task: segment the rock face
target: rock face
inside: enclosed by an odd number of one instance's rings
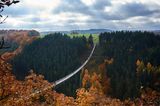
[[[3,36],[5,40],[6,41],[11,43],[12,42],[16,43],[17,45],[18,43],[18,48],[11,52],[5,52],[4,55],[3,53],[1,57],[5,60],[6,60],[6,61],[10,59],[21,52],[23,48],[26,44],[30,43],[34,40],[38,38],[40,34],[38,34],[40,33],[34,30],[0,30],[0,34],[1,38]]]

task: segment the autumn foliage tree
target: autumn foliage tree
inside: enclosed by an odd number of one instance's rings
[[[15,79],[11,72],[11,65],[10,65],[2,60],[0,60],[0,64],[1,80],[0,85],[1,83],[0,94],[1,97],[0,102],[0,106],[132,106],[153,105],[158,106],[160,102],[160,93],[157,92],[150,89],[144,90],[142,90],[142,94],[141,97],[134,100],[129,100],[121,101],[118,99],[112,98],[105,95],[102,89],[102,87],[101,83],[102,79],[101,75],[96,73],[92,73],[90,74],[88,70],[85,70],[85,71],[82,83],[83,87],[78,89],[76,98],[65,96],[64,94],[60,94],[53,90],[52,87],[54,87],[54,83],[50,83],[46,80],[44,78],[42,75],[38,75],[36,74],[32,71],[30,71],[30,75],[26,76],[25,80],[23,81],[19,81]],[[87,84],[87,89],[86,87]]]
[[[4,99],[12,93],[12,87],[14,86],[12,86],[14,82],[15,78],[11,73],[11,65],[7,64],[6,62],[1,59],[0,60],[0,100],[3,100]]]
[[[108,77],[106,73],[106,69],[107,65],[109,65],[113,63],[114,59],[112,58],[110,59],[104,59],[103,63],[102,63],[98,66],[98,70],[100,73],[102,81],[101,82],[103,90],[103,91],[107,96],[108,92],[109,94],[111,90],[110,82],[110,78]]]
[[[11,74],[12,70],[11,65],[0,59],[0,106],[42,106],[40,105],[45,106],[51,105],[58,106],[63,106],[67,104],[70,106],[71,106],[74,104],[75,104],[74,99],[75,98],[65,96],[64,94],[59,94],[54,91],[52,91],[52,89],[54,85],[53,83],[49,83],[48,81],[44,79],[44,76],[35,74],[31,69],[30,74],[31,75],[26,76],[24,81],[20,81],[16,80],[12,73]],[[77,105],[73,105],[75,106]]]
[[[137,66],[137,70],[136,68],[137,72],[137,75],[140,81],[141,85],[141,86],[145,87],[149,87],[157,90],[160,90],[160,78],[159,80],[160,76],[160,66],[153,66],[149,61],[146,65],[143,61],[137,60],[136,64]]]
[[[89,74],[88,70],[85,70],[83,80],[82,78],[82,82],[83,88],[78,89],[77,92],[76,104],[79,106],[108,106],[106,105],[115,106],[122,106],[122,102],[118,99],[112,99],[108,97],[106,97],[103,91],[103,88],[100,82],[101,82],[102,78],[100,74],[99,75],[94,72],[95,73]]]

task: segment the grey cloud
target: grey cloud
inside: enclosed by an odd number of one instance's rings
[[[53,10],[53,14],[58,14],[64,12],[79,13],[86,15],[95,16],[100,13],[104,12],[105,5],[106,6],[110,5],[112,4],[108,1],[110,0],[96,0],[96,1],[93,5],[89,6],[87,6],[79,0],[63,0],[62,4],[60,6]]]
[[[63,0],[63,1],[60,6],[59,6],[55,9],[53,10],[53,14],[58,14],[64,12],[80,13],[88,14],[90,12],[88,7],[83,4],[80,0]]]
[[[139,3],[134,2],[125,4],[124,5],[120,4],[116,7],[115,8],[111,2],[113,0],[96,0],[96,1],[93,5],[89,6],[85,5],[81,0],[63,0],[57,8],[53,10],[51,15],[57,15],[61,13],[67,12],[71,13],[70,18],[65,20],[67,22],[63,22],[63,26],[59,25],[56,25],[59,23],[48,23],[42,24],[44,20],[43,20],[37,16],[36,17],[36,13],[42,11],[38,9],[34,10],[31,10],[34,8],[30,7],[26,7],[22,5],[20,6],[15,6],[8,8],[5,9],[4,14],[14,17],[25,17],[21,20],[28,23],[19,26],[18,29],[19,27],[26,28],[38,28],[44,30],[58,30],[60,29],[67,30],[79,28],[79,29],[86,28],[104,28],[119,29],[123,29],[127,28],[131,26],[133,28],[142,28],[142,27],[147,29],[152,28],[160,28],[160,22],[155,22],[148,19],[146,18],[159,19],[160,15],[160,11],[159,7],[155,7],[154,9],[149,8],[149,3],[148,1],[148,5],[146,5]],[[137,20],[137,23],[140,22],[140,24],[136,26],[135,26],[131,24],[135,22],[126,22],[126,20],[131,18],[134,17],[139,17],[137,16],[141,16],[145,18],[141,20]],[[85,16],[90,16],[90,19],[82,20],[77,20],[77,13],[82,14]],[[111,7],[111,11],[109,12],[105,12],[104,8],[107,6]],[[6,28],[14,27],[14,26],[7,24],[9,25],[3,25],[5,29]],[[84,25],[78,25],[75,23],[81,23]],[[30,15],[34,17],[26,17]],[[49,20],[47,20],[53,22],[55,21]]]
[[[144,16],[153,15],[155,13],[160,12],[159,10],[150,10],[146,5],[139,3],[128,3],[124,5],[123,5],[119,8],[120,12],[120,14],[125,14],[125,17],[129,17],[140,16]]]
[[[118,20],[124,18],[117,15],[118,14],[114,15],[111,15],[106,13],[104,10],[106,6],[111,6],[111,2],[108,0],[96,0],[96,1],[93,5],[89,6],[87,6],[84,4],[79,0],[65,0],[60,6],[53,10],[53,14],[57,14],[65,12],[69,12],[74,14],[75,13],[79,13],[85,15],[91,16],[91,18],[95,19],[104,20],[102,19],[109,20]]]
[[[96,0],[95,4],[93,6],[95,9],[100,10],[105,10],[103,9],[107,6],[110,6],[111,4],[112,3],[108,0]]]
[[[96,19],[92,19],[91,21],[91,19],[84,22],[89,23],[101,23],[101,21]]]
[[[114,10],[112,11],[111,9],[111,12],[107,12],[107,13],[103,11],[101,11],[100,15],[99,13],[99,17],[100,17],[105,20],[105,19],[108,20],[123,20],[133,17],[141,16],[148,17],[148,16],[153,17],[158,15],[159,16],[158,14],[160,14],[160,10],[158,8],[155,10],[150,10],[146,5],[139,3],[135,3],[136,2],[132,3],[128,3],[124,5],[120,5]]]
[[[158,10],[150,10],[146,5],[139,3],[134,2],[132,3],[128,3],[124,5],[120,4],[120,6],[116,7],[116,11],[112,10],[114,11],[111,10],[111,14],[109,11],[108,13],[104,11],[104,8],[107,6],[112,6],[111,2],[108,0],[96,0],[96,2],[95,4],[91,6],[87,6],[84,4],[79,0],[65,0],[57,9],[53,10],[53,13],[58,14],[62,12],[70,12],[74,14],[75,13],[80,13],[86,15],[90,15],[93,19],[106,20],[121,20],[126,19],[131,17],[140,16],[144,16],[153,15],[155,13],[159,13],[160,11]]]

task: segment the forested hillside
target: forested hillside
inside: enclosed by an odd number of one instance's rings
[[[108,105],[115,106],[130,106],[134,105],[139,106],[144,105],[148,106],[149,105],[158,106],[160,102],[160,88],[160,64],[159,59],[160,41],[160,37],[148,32],[120,32],[101,33],[99,36],[99,42],[90,61],[86,67],[79,73],[70,79],[63,83],[51,89],[52,83],[47,82],[49,81],[52,82],[69,74],[79,67],[86,58],[91,49],[93,45],[93,37],[89,35],[88,40],[85,36],[78,37],[74,37],[70,38],[69,36],[59,33],[49,34],[43,38],[39,38],[31,43],[26,45],[22,52],[14,57],[10,62],[12,65],[12,67],[2,59],[0,59],[0,66],[1,70],[0,75],[1,86],[0,91],[0,104],[10,105],[14,104],[17,106],[22,105],[20,106],[31,105],[31,106],[38,105],[46,105],[64,106],[68,105],[75,106],[95,106],[93,105],[102,106]],[[35,92],[40,91],[39,94]],[[54,89],[56,91],[51,91]],[[23,81],[16,80],[18,79]],[[29,70],[33,69],[33,71]],[[73,97],[69,97],[69,95]],[[58,91],[59,93],[55,92]],[[58,94],[63,93],[65,94]]]
[[[106,106],[159,106],[160,102],[160,93],[151,89],[147,89],[141,90],[141,95],[140,97],[133,100],[129,99],[124,100],[126,101],[121,101],[120,99],[112,98],[108,96],[105,95],[103,91],[103,86],[101,85],[102,79],[101,75],[96,73],[90,74],[89,75],[88,70],[85,70],[84,73],[82,80],[82,84],[83,86],[76,91],[76,96],[75,98],[66,96],[63,94],[58,93],[49,87],[53,85],[46,80],[45,80],[44,76],[33,73],[33,71],[30,72],[29,76],[26,76],[24,81],[20,81],[16,80],[15,76],[11,73],[12,71],[11,65],[0,59],[0,81],[2,86],[0,88],[0,105],[3,106],[50,106],[48,105],[55,106]],[[37,93],[35,92],[40,91],[42,92]],[[84,87],[89,86],[86,88]],[[89,84],[90,86],[87,85]]]
[[[143,88],[149,87],[153,89],[159,90],[160,84],[160,72],[158,71],[158,67],[153,68],[152,65],[159,66],[160,64],[160,36],[157,36],[152,33],[146,32],[126,32],[121,31],[121,32],[102,33],[99,37],[100,46],[102,53],[101,55],[106,57],[106,59],[110,59],[113,58],[113,63],[109,65],[107,63],[106,66],[106,74],[110,79],[111,91],[109,92],[111,96],[116,97],[121,99],[132,98],[138,97],[140,94],[140,89]],[[139,69],[137,69],[136,62],[139,67]]]
[[[11,62],[13,66],[13,71],[17,78],[18,79],[24,79],[25,77],[32,68],[36,73],[44,75],[47,80],[51,82],[55,81],[67,75],[72,72],[81,65],[80,57],[85,51],[89,49],[88,43],[91,40],[87,41],[87,40],[84,36],[82,37],[75,37],[71,38],[66,35],[65,35],[58,33],[54,33],[56,34],[51,34],[44,37],[45,38],[40,38],[30,44],[25,46],[24,50],[11,61]],[[72,95],[75,90],[80,87],[80,74],[79,74],[75,76],[70,80],[58,88],[58,91],[65,92],[65,94]]]
[[[98,73],[107,74],[102,76],[102,86],[106,87],[105,82],[110,83],[108,91],[103,90],[108,95],[121,99],[132,98],[139,97],[141,88],[145,88],[149,87],[156,90],[159,90],[159,72],[154,70],[159,70],[156,68],[152,68],[152,65],[159,66],[160,64],[159,56],[160,52],[160,37],[148,32],[126,32],[120,31],[122,32],[111,32],[101,33],[99,36],[99,44],[97,47],[98,50],[95,51],[95,59],[93,55],[92,61],[99,61],[91,64],[93,65],[87,68],[91,68],[95,70],[99,69]],[[50,81],[50,82],[55,81],[67,75],[72,72],[81,65],[83,56],[85,56],[87,51],[89,50],[89,46],[93,44],[93,38],[91,35],[88,39],[84,36],[78,37],[74,37],[70,38],[69,36],[58,33],[54,33],[56,34],[51,34],[43,38],[40,38],[33,42],[33,43],[26,46],[21,54],[17,55],[11,62],[13,66],[14,73],[18,79],[23,79],[28,73],[32,68],[36,73],[44,75],[46,79]],[[57,87],[56,86],[57,91],[62,92],[68,95],[74,96],[76,89],[80,87],[81,77],[80,73],[68,80],[68,81]],[[93,68],[96,66],[100,67],[105,64],[105,70],[97,68]],[[108,64],[105,62],[112,59],[112,63]],[[105,61],[101,65],[100,61]]]
[[[34,30],[0,30],[0,37],[1,35],[4,39],[4,48],[6,49],[2,49],[0,50],[0,54],[1,54],[3,59],[7,61],[13,58],[14,56],[19,54],[22,50],[25,45],[30,43],[39,37],[40,34],[38,34],[40,33]]]

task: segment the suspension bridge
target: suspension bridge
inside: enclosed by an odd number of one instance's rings
[[[53,82],[52,85],[47,87],[42,90],[35,91],[35,92],[31,94],[26,97],[23,97],[20,99],[18,101],[30,99],[30,98],[35,96],[35,95],[47,90],[51,88],[53,88],[62,83],[66,81],[75,75],[80,71],[81,71],[82,68],[88,63],[92,56],[95,50],[96,46],[96,43],[93,47],[91,52],[89,56],[85,62],[77,69],[68,75],[58,80]]]

